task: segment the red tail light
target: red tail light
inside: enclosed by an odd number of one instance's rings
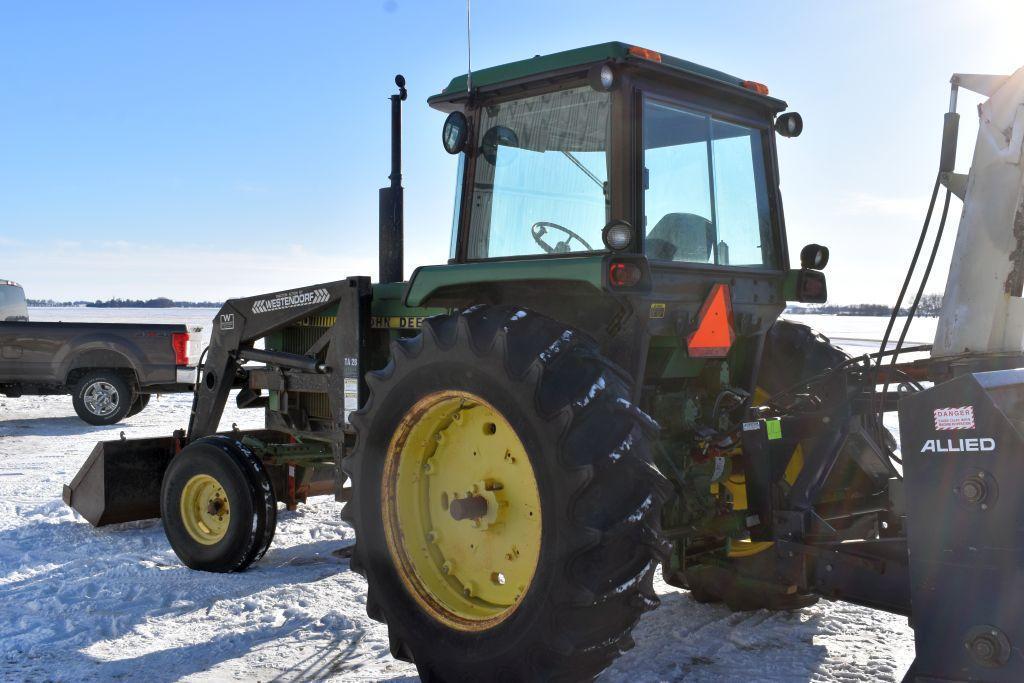
[[[642,269],[637,265],[630,262],[619,262],[618,261],[610,263],[608,274],[608,280],[611,286],[616,287],[633,287],[637,285],[642,278]]]
[[[179,366],[186,366],[190,364],[189,353],[189,333],[172,333],[171,343],[175,356],[175,364]]]

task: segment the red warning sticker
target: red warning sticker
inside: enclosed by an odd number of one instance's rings
[[[934,425],[936,430],[964,430],[976,428],[973,406],[969,406],[943,408],[934,410]]]

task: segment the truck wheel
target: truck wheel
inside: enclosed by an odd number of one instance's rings
[[[134,403],[133,389],[121,375],[112,370],[97,370],[84,375],[73,388],[72,394],[73,406],[78,416],[87,423],[99,426],[115,424],[127,416]]]
[[[652,584],[655,568],[666,549],[660,533],[660,509],[671,488],[652,463],[647,437],[658,426],[631,403],[629,380],[600,355],[594,342],[553,320],[515,308],[478,306],[461,313],[428,319],[420,336],[393,343],[388,367],[368,375],[369,399],[352,420],[358,436],[353,454],[342,462],[353,483],[353,497],[343,514],[357,532],[352,567],[368,581],[367,614],[388,625],[392,656],[415,662],[424,681],[586,679],[595,676],[632,643],[630,632],[642,613],[658,605]]]
[[[149,394],[139,394],[128,413],[127,412],[127,417],[131,417],[143,411],[150,401],[151,395]]]
[[[270,545],[276,526],[276,498],[262,461],[246,446],[233,438],[218,435],[200,439],[188,445],[172,459],[164,475],[161,493],[161,513],[166,535],[175,553],[184,564],[192,569],[215,572],[242,571],[262,557]]]

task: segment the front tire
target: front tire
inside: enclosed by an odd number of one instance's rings
[[[368,580],[367,614],[388,625],[392,655],[415,663],[425,681],[586,679],[595,676],[632,643],[629,633],[643,612],[659,604],[652,587],[653,573],[664,549],[660,534],[660,508],[671,488],[652,464],[647,438],[657,425],[629,402],[629,383],[582,334],[544,317],[510,307],[478,307],[462,313],[428,319],[420,336],[393,344],[391,364],[367,377],[371,393],[363,409],[353,416],[358,445],[343,465],[353,481],[353,498],[344,511],[358,537],[351,566]]]
[[[84,375],[76,384],[72,392],[73,405],[76,413],[83,421],[96,426],[104,426],[118,423],[128,415],[135,401],[134,390],[123,376],[112,370],[97,370]]]
[[[213,572],[241,572],[263,556],[271,543],[276,526],[276,500],[272,486],[260,458],[241,442],[226,436],[218,435],[197,440],[186,447],[172,459],[164,475],[161,493],[161,513],[166,535],[176,555],[188,568]]]

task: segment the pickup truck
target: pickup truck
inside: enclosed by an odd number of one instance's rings
[[[0,279],[0,393],[12,398],[28,395],[71,394],[76,414],[85,422],[95,425],[113,424],[144,409],[151,394],[192,391],[196,380],[196,364],[201,350],[202,328],[176,324],[30,322],[22,288],[14,282]]]

